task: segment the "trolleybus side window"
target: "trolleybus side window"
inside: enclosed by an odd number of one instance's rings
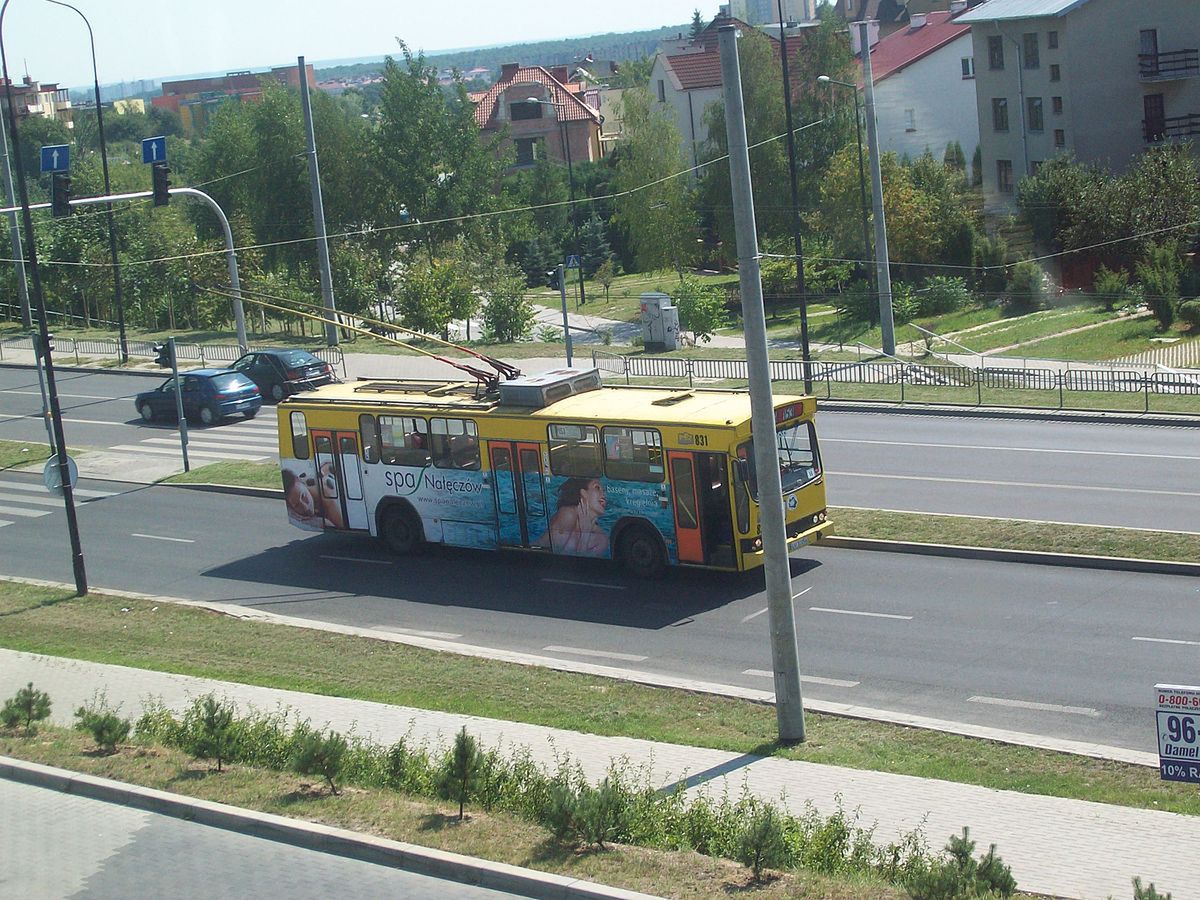
[[[290,422],[293,456],[297,459],[309,459],[308,431],[304,413],[300,411],[293,411],[290,416]]]
[[[470,420],[439,418],[432,418],[430,422],[431,447],[434,465],[439,468],[477,470],[481,469],[481,462],[477,431],[475,422]]]
[[[379,437],[374,416],[368,414],[364,414],[359,417],[362,448],[362,460],[367,463],[376,463],[380,460],[379,449]]]
[[[652,482],[662,482],[664,477],[664,468],[661,435],[657,430],[619,426],[605,426],[602,431],[606,474],[610,479]]]
[[[550,460],[552,472],[556,475],[582,477],[599,477],[603,474],[602,455],[598,428],[588,425],[569,425],[551,424],[549,428]]]
[[[403,466],[427,466],[431,460],[428,430],[424,419],[404,416],[378,416],[381,459],[385,464]]]

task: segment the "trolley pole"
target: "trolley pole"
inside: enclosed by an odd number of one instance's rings
[[[739,67],[736,26],[726,25],[718,28],[739,274],[745,332],[760,517],[764,556],[779,741],[786,743],[803,742],[806,736],[784,511],[768,357],[759,250],[757,241],[745,117]]]

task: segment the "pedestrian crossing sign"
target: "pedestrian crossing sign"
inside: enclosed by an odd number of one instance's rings
[[[579,255],[567,255],[565,267],[569,269],[577,269],[581,267],[581,260]]]

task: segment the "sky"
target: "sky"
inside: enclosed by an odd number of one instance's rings
[[[70,0],[92,22],[100,84],[295,64],[301,54],[308,62],[399,53],[396,36],[413,48],[429,52],[645,29],[688,23],[696,6],[709,19],[715,15],[718,3],[695,0],[606,0],[602,3],[584,4],[532,0],[498,3],[493,0],[333,0],[286,0]],[[17,81],[27,73],[35,80],[73,88],[92,85],[92,69],[85,23],[75,12],[44,0],[10,0],[3,21],[3,38],[10,76]]]

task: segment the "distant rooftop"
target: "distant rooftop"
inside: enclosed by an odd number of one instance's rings
[[[877,83],[925,57],[969,31],[971,26],[962,23],[963,16],[952,19],[950,12],[928,12],[924,25],[917,27],[909,26],[883,38],[872,48],[871,55],[873,82]]]
[[[955,22],[971,24],[1003,20],[1009,20],[1044,17],[1060,17],[1084,4],[1088,0],[986,0],[988,1],[959,16]]]

